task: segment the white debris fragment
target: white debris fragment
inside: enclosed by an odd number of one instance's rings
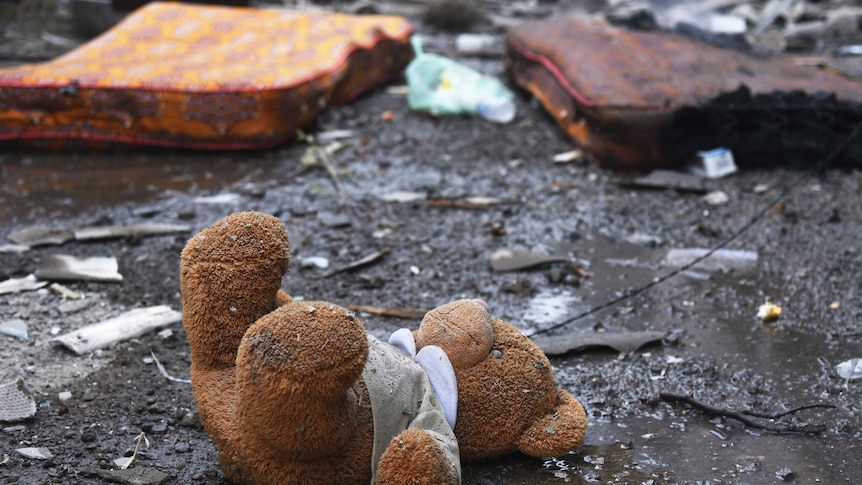
[[[583,151],[576,149],[571,151],[555,154],[553,157],[553,161],[560,164],[573,162],[579,160],[583,155]]]
[[[17,338],[24,341],[28,340],[28,325],[24,320],[16,318],[0,323],[0,334],[1,334]]]
[[[694,267],[699,270],[708,271],[749,271],[755,269],[758,261],[758,252],[742,250],[719,249],[715,251],[708,257],[698,262]],[[668,251],[661,264],[670,267],[683,267],[708,254],[710,250],[702,248],[675,248]]]
[[[147,223],[145,224],[137,224],[125,226],[99,226],[80,228],[73,231],[76,240],[89,240],[106,239],[124,237],[139,237],[155,235],[161,235],[185,232],[191,231],[191,227],[186,225],[160,224]]]
[[[312,267],[320,269],[326,269],[329,267],[330,263],[328,259],[324,257],[317,256],[305,257],[300,260],[300,268],[310,268]]]
[[[501,53],[504,49],[504,41],[502,36],[489,34],[480,34],[464,33],[457,36],[455,40],[455,46],[457,51],[464,53],[479,53],[489,51],[495,51],[499,50]]]
[[[23,244],[4,244],[0,246],[0,253],[15,253],[19,254],[28,251],[30,248],[30,246]]]
[[[69,391],[65,391],[58,393],[58,399],[61,403],[69,401],[72,397],[72,393]]]
[[[709,193],[702,197],[702,200],[709,205],[717,206],[727,204],[730,200],[728,194],[723,191],[718,190]]]
[[[115,257],[79,257],[68,255],[52,255],[45,258],[34,274],[41,279],[60,280],[96,281],[105,282],[123,282],[123,277],[118,271],[118,263]]]
[[[164,305],[149,307],[132,310],[116,317],[99,323],[93,324],[63,335],[51,341],[63,345],[79,355],[85,354],[117,342],[137,337],[152,330],[181,321],[182,314]]]
[[[835,369],[839,376],[845,379],[845,387],[847,387],[849,381],[862,378],[862,358],[853,358],[837,365]]]
[[[720,178],[734,173],[738,170],[731,151],[726,148],[719,148],[711,150],[698,152],[699,161],[690,167],[690,172],[696,175],[712,179]]]
[[[352,130],[342,129],[340,130],[333,130],[317,133],[315,136],[315,141],[319,144],[325,145],[333,141],[341,139],[352,138],[355,136],[355,132]]]
[[[505,201],[502,199],[490,197],[475,196],[473,197],[469,197],[463,200],[467,203],[475,205],[497,205],[502,203]]]
[[[27,333],[27,322],[18,318],[14,318],[11,320],[7,320],[0,324],[0,333],[22,340],[26,340],[30,337]]]
[[[132,461],[132,457],[122,457],[113,460],[114,465],[119,469],[125,469],[130,465]]]
[[[221,204],[229,204],[234,203],[240,201],[241,198],[239,194],[231,193],[222,194],[211,196],[206,196],[196,197],[194,200],[195,203],[202,204],[216,205]]]
[[[385,195],[381,198],[385,201],[390,202],[394,202],[405,203],[419,201],[427,199],[427,194],[424,192],[417,192],[397,191]]]
[[[669,364],[675,364],[684,362],[684,358],[674,356],[670,355],[666,355],[666,362]]]
[[[21,448],[14,450],[18,453],[26,458],[45,460],[53,458],[53,454],[50,452],[48,448],[40,447],[28,447],[26,448]]]
[[[39,281],[35,275],[31,274],[22,278],[13,278],[0,282],[0,294],[15,293],[23,291],[32,291],[43,287],[49,283],[46,281]]]
[[[58,229],[39,226],[32,226],[8,235],[8,239],[18,244],[27,245],[32,247],[41,245],[62,244],[71,240],[75,237],[69,229]]]

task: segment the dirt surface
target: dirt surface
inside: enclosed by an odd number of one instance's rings
[[[180,323],[80,357],[50,342],[56,335],[144,306],[167,305],[179,311],[178,255],[190,236],[234,210],[259,210],[279,216],[290,232],[293,261],[282,288],[297,297],[397,309],[426,309],[462,297],[486,299],[494,314],[532,335],[643,286],[672,270],[661,262],[671,248],[712,248],[755,218],[759,219],[727,248],[757,252],[757,262],[729,272],[698,270],[674,277],[642,293],[549,332],[555,336],[577,331],[600,332],[665,331],[666,341],[626,353],[596,349],[552,357],[559,383],[584,403],[591,423],[586,445],[564,457],[545,460],[519,456],[464,467],[466,484],[625,483],[854,483],[862,473],[862,383],[840,379],[834,365],[862,354],[859,237],[862,227],[862,172],[826,169],[813,174],[776,168],[738,173],[709,183],[710,189],[728,194],[724,205],[709,205],[701,193],[632,188],[616,174],[578,163],[554,163],[553,155],[572,149],[553,122],[525,96],[517,97],[518,118],[504,126],[462,117],[436,119],[409,111],[404,95],[384,88],[324,113],[319,130],[353,130],[347,147],[331,157],[346,194],[342,197],[323,168],[303,169],[300,160],[307,146],[297,142],[266,152],[220,153],[161,151],[106,153],[58,153],[0,150],[0,235],[35,225],[57,228],[154,222],[189,225],[184,234],[36,247],[22,253],[0,252],[0,280],[27,276],[50,254],[117,257],[123,283],[62,282],[84,298],[71,300],[47,289],[0,296],[0,323],[21,318],[29,328],[26,342],[0,334],[0,384],[22,377],[38,403],[35,418],[19,423],[4,423],[0,436],[0,476],[5,483],[107,483],[116,459],[131,455],[141,431],[149,438],[149,449],[142,444],[130,469],[163,471],[171,483],[224,484],[214,447],[197,420],[190,385],[165,379],[151,357],[156,356],[172,377],[188,379],[189,349]],[[807,404],[828,403],[835,408],[814,408],[776,419],[751,418],[767,426],[819,431],[776,433],[660,399],[661,392],[681,393],[726,410],[776,413]],[[489,256],[502,247],[560,256],[566,261],[512,272],[494,272]],[[400,327],[416,328],[419,321],[359,313],[370,333],[383,338]],[[364,267],[327,276],[325,270],[301,264],[304,259],[323,256],[336,269],[386,249],[385,257]],[[778,320],[763,323],[755,314],[767,298],[784,309]],[[503,77],[502,60],[494,58],[465,60],[486,73]],[[430,201],[396,202],[383,199],[396,191],[425,192]],[[25,458],[14,450],[27,447],[46,447],[54,457],[44,460]],[[500,199],[493,204],[463,207],[468,196]],[[452,37],[428,32],[436,42],[447,43]]]

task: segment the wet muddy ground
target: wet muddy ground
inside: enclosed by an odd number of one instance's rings
[[[282,287],[295,297],[397,309],[426,309],[462,297],[484,298],[496,315],[532,335],[642,286],[673,270],[661,262],[671,248],[712,248],[756,217],[763,216],[727,248],[757,252],[757,262],[727,272],[695,269],[548,333],[666,331],[666,340],[628,353],[598,348],[552,357],[559,383],[584,403],[591,421],[586,445],[566,456],[547,460],[517,456],[464,467],[466,484],[634,483],[854,483],[862,473],[862,381],[845,383],[834,371],[835,364],[862,355],[861,285],[862,175],[858,170],[787,171],[778,160],[769,169],[742,172],[709,183],[730,197],[725,205],[708,205],[701,193],[637,189],[621,183],[622,176],[580,163],[554,163],[553,155],[572,149],[549,118],[522,94],[515,122],[502,126],[468,118],[433,118],[409,112],[404,95],[384,88],[323,114],[320,130],[353,130],[347,147],[331,157],[346,195],[342,198],[325,169],[301,167],[306,145],[297,142],[266,152],[214,153],[171,151],[68,153],[3,149],[0,153],[0,236],[37,224],[56,228],[153,222],[189,225],[190,231],[175,235],[35,247],[23,253],[0,253],[0,280],[28,275],[50,254],[117,257],[123,283],[63,282],[85,298],[73,301],[47,290],[0,295],[0,322],[22,318],[30,331],[26,342],[0,335],[0,383],[22,377],[38,402],[36,417],[22,423],[4,423],[0,436],[0,477],[7,483],[106,483],[117,458],[130,455],[142,431],[151,444],[139,450],[132,468],[162,471],[172,483],[223,484],[214,447],[196,419],[190,385],[165,379],[151,358],[154,354],[173,377],[188,378],[189,349],[180,323],[81,357],[49,343],[55,335],[140,307],[164,304],[180,310],[178,255],[191,234],[236,210],[260,210],[279,216],[290,232],[293,261]],[[659,398],[662,392],[688,394],[719,409],[775,413],[820,402],[835,406],[801,411],[775,420],[751,418],[767,426],[823,429],[818,433],[766,431]],[[489,255],[502,247],[562,256],[565,261],[520,271],[494,272]],[[300,264],[305,258],[324,257],[337,269],[383,249],[387,255],[369,266],[327,276],[324,270]],[[419,321],[359,313],[369,332],[382,338],[401,326],[416,327]],[[784,309],[779,319],[766,323],[755,316],[767,298]],[[54,457],[44,460],[25,458],[13,450],[26,447],[46,447]],[[429,200],[402,202],[384,200],[395,191],[425,192]],[[489,74],[503,75],[499,59],[468,61]],[[456,204],[469,197],[495,197],[499,202],[466,208]],[[784,189],[797,187],[775,204]]]

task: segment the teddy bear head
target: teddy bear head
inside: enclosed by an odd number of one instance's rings
[[[583,406],[567,392],[558,388],[552,366],[542,351],[527,337],[511,325],[492,317],[485,301],[464,299],[442,305],[427,313],[415,335],[417,350],[430,345],[442,348],[451,361],[457,381],[458,413],[454,431],[459,443],[462,459],[477,460],[517,451],[536,457],[558,456],[580,446],[585,436],[587,423]]]

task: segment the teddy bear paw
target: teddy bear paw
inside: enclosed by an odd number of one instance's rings
[[[441,441],[434,437],[432,432],[411,428],[394,437],[379,461],[375,483],[379,485],[455,485],[460,483],[458,468],[450,459],[445,452]]]

